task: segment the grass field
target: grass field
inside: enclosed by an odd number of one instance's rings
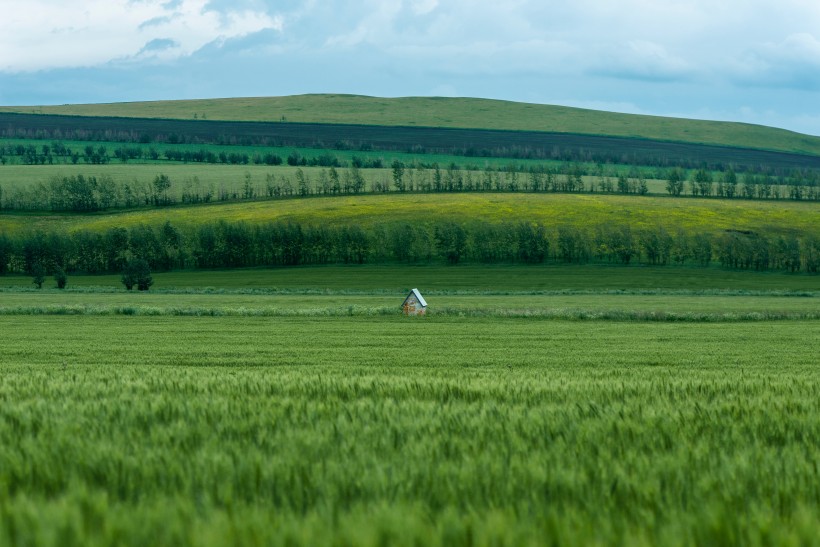
[[[760,201],[677,198],[643,196],[496,193],[454,194],[439,193],[407,195],[369,195],[212,204],[148,209],[84,215],[68,214],[6,213],[0,215],[0,230],[12,233],[22,230],[42,229],[48,231],[79,230],[100,230],[120,226],[128,227],[140,224],[159,225],[167,221],[179,226],[193,226],[205,221],[217,220],[254,222],[291,221],[307,225],[335,225],[354,224],[369,226],[385,222],[452,221],[463,223],[478,219],[490,222],[519,221],[540,222],[547,226],[594,226],[606,224],[630,225],[633,231],[663,226],[671,231],[679,228],[692,232],[718,232],[729,229],[755,231],[766,233],[820,233],[820,208],[816,203],[785,201]]]
[[[818,451],[819,376],[815,362],[819,322],[660,324],[459,318],[321,318],[37,317],[0,317],[4,337],[0,372],[0,543],[36,545],[133,545],[318,544],[395,545],[660,544],[811,544],[819,535],[820,483]]]
[[[0,276],[0,545],[211,545],[240,544],[336,545],[747,544],[811,544],[820,533],[820,459],[817,453],[820,373],[815,365],[820,321],[799,319],[820,314],[816,277],[685,268],[336,266],[329,267],[156,274],[155,291],[125,293],[115,276],[71,276],[68,291],[26,289],[29,278]],[[694,320],[561,320],[566,310],[680,314]],[[426,318],[402,318],[397,309],[408,286],[421,286],[432,309]],[[552,316],[503,317],[515,310],[560,312]],[[218,317],[176,315],[182,309],[212,310]],[[133,317],[109,312],[115,307],[131,307]],[[61,306],[81,315],[48,315]]]
[[[551,294],[563,292],[604,294],[609,292],[650,293],[657,291],[672,295],[675,291],[693,295],[739,291],[758,293],[820,293],[820,280],[817,276],[774,272],[734,271],[717,268],[590,265],[567,264],[530,266],[480,265],[463,264],[456,266],[372,265],[342,265],[255,269],[210,270],[162,272],[152,274],[155,281],[154,291],[249,291],[283,293],[290,291],[344,294],[366,294],[403,293],[416,287],[439,294],[466,292],[477,294]],[[73,276],[69,277],[69,286],[82,289],[121,290],[120,275]],[[32,288],[30,276],[0,276],[0,288]],[[48,280],[45,287],[53,286],[53,281]]]
[[[97,116],[145,117],[149,118],[263,121],[364,124],[397,126],[452,127],[489,129],[542,131],[628,137],[638,137],[668,141],[722,145],[820,155],[820,138],[756,125],[612,113],[565,107],[468,98],[400,98],[392,99],[346,95],[302,95],[282,97],[222,99],[77,105],[2,107],[0,111],[10,112]]]
[[[456,294],[428,293],[427,298],[431,306],[429,314],[440,315],[477,314],[495,316],[527,315],[560,318],[614,317],[688,321],[749,320],[807,318],[820,318],[820,291],[811,296],[693,294],[678,294],[659,291],[655,294],[512,294],[503,295],[463,292]],[[213,315],[222,316],[361,315],[399,315],[404,293],[380,293],[340,294],[329,291],[320,293],[248,294],[237,293],[203,294],[176,294],[162,293],[142,294],[48,290],[35,292],[4,292],[0,304],[0,314],[21,315],[38,313],[92,315]]]
[[[242,192],[247,174],[257,195],[265,195],[268,174],[277,178],[277,182],[282,177],[287,177],[295,187],[295,174],[298,168],[309,177],[311,192],[315,192],[316,184],[322,171],[328,172],[328,168],[318,167],[306,167],[249,165],[237,165],[166,162],[156,163],[116,163],[101,165],[76,164],[36,165],[12,165],[0,166],[0,183],[6,191],[15,191],[41,184],[48,184],[53,177],[83,176],[110,177],[116,182],[149,186],[157,175],[164,174],[171,178],[172,186],[167,194],[178,202],[185,187],[196,179],[200,185],[201,194],[209,188],[214,192],[223,189],[229,192]],[[388,183],[395,192],[392,180],[392,170],[388,168],[377,169],[367,168],[359,171],[366,181],[366,190],[370,190],[372,181]],[[649,193],[667,195],[665,180],[646,179]],[[484,175],[484,170],[471,171],[460,169],[459,174],[464,178],[469,173],[475,184],[480,184]],[[424,176],[429,183],[432,179],[434,170],[421,168],[414,171],[417,185]],[[585,188],[589,189],[592,183],[599,184],[600,176],[583,176]],[[519,186],[523,189],[528,183],[528,174],[518,173]],[[608,176],[611,183],[615,185],[614,171]],[[505,164],[497,159],[493,164],[496,168]],[[441,165],[441,172],[446,173],[448,162]],[[337,168],[341,177],[347,168]],[[556,175],[561,181],[566,175]],[[407,183],[411,175],[407,170]]]

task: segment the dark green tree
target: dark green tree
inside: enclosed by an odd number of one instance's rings
[[[147,261],[143,259],[132,259],[126,265],[122,275],[121,281],[130,292],[135,285],[139,291],[147,291],[153,284],[153,280],[151,275],[149,266]]]
[[[159,174],[155,178],[152,184],[153,188],[153,200],[155,205],[165,204],[169,204],[169,198],[167,193],[171,186],[171,180],[167,175]]]
[[[330,189],[333,194],[340,194],[341,190],[340,178],[338,172],[335,167],[331,167],[328,174],[330,183]]]
[[[692,241],[692,257],[702,266],[708,266],[712,259],[713,247],[711,238],[708,234],[702,233],[700,234],[696,234]]]
[[[299,195],[303,197],[308,195],[310,192],[310,179],[304,172],[300,167],[296,172],[295,176],[297,183],[297,190]]]
[[[629,182],[626,176],[619,174],[617,181],[617,188],[618,192],[626,194],[629,193]]]
[[[62,268],[58,267],[55,272],[54,277],[58,289],[65,289],[67,284],[67,274]]]
[[[465,252],[467,241],[467,235],[464,229],[459,225],[455,223],[446,223],[435,226],[435,238],[438,249],[441,256],[446,259],[449,264],[458,264]]]
[[[9,261],[14,251],[13,242],[6,236],[0,233],[0,276],[7,272]]]
[[[353,193],[357,194],[363,191],[365,187],[365,180],[358,167],[354,165],[349,170],[351,182],[352,189]]]
[[[45,269],[42,264],[43,263],[38,262],[33,265],[31,269],[32,281],[34,285],[36,285],[37,289],[41,289],[44,282],[46,273]]]
[[[433,189],[437,192],[441,192],[444,186],[443,183],[441,171],[438,163],[435,163],[434,166]]]
[[[677,168],[675,168],[670,171],[668,175],[666,188],[668,193],[673,196],[680,196],[683,190],[685,175]]]
[[[696,192],[703,196],[711,196],[713,189],[713,178],[710,172],[709,172],[704,169],[700,169],[694,174],[693,185],[693,196]]]
[[[404,164],[398,160],[393,160],[393,163],[389,166],[393,168],[393,183],[396,187],[399,192],[404,192],[406,188],[404,182]]]

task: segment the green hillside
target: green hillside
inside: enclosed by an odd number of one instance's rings
[[[605,112],[567,107],[470,98],[411,97],[405,98],[381,98],[351,95],[320,94],[279,97],[188,100],[75,105],[0,107],[0,112],[10,112],[94,116],[112,116],[193,120],[270,121],[465,128],[556,132],[637,138],[749,148],[820,155],[820,138],[780,129],[743,123],[706,121]]]
[[[0,216],[0,231],[11,234],[35,230],[60,233],[87,230],[101,232],[114,227],[157,226],[168,220],[178,226],[194,227],[212,221],[262,223],[272,221],[293,222],[308,225],[372,227],[384,223],[453,222],[466,223],[479,219],[492,223],[515,222],[538,222],[551,227],[562,226],[593,227],[605,224],[630,225],[635,231],[663,226],[669,230],[718,233],[725,230],[738,230],[780,234],[786,233],[815,234],[820,232],[820,209],[810,202],[685,199],[605,195],[536,194],[528,195],[480,193],[473,194],[373,195],[210,204],[91,214],[9,213]]]

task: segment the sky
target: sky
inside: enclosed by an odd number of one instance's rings
[[[820,0],[803,0],[315,0],[0,0],[0,105],[27,105],[286,95],[308,93],[347,93],[388,97],[413,96],[468,96],[582,107],[621,112],[758,123],[820,136]]]

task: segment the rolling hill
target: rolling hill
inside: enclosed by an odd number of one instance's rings
[[[113,117],[176,120],[194,120],[295,123],[492,130],[536,132],[624,138],[774,151],[816,156],[820,156],[820,138],[780,129],[743,123],[707,121],[605,112],[567,107],[484,99],[427,97],[381,98],[351,95],[317,94],[279,97],[215,99],[48,106],[0,107],[0,112],[70,116]]]

